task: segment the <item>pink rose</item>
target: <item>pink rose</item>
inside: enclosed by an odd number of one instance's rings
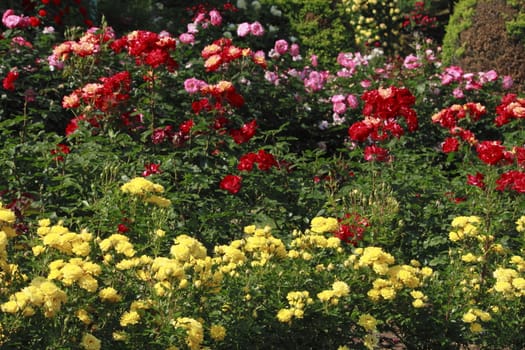
[[[255,36],[262,36],[264,33],[264,29],[262,25],[257,21],[256,21],[251,24],[250,25],[250,32]]]
[[[246,22],[240,24],[239,25],[237,29],[237,35],[240,37],[244,37],[250,33],[250,24]]]
[[[289,47],[288,44],[286,40],[280,39],[275,42],[274,49],[279,55],[283,55],[287,52]]]
[[[180,42],[184,44],[192,44],[195,42],[195,38],[193,34],[189,33],[181,33],[179,37]]]
[[[222,17],[218,11],[216,10],[212,10],[209,12],[210,20],[211,24],[214,26],[220,26],[222,23]]]

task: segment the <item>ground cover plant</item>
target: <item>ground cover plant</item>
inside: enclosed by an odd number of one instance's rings
[[[423,36],[420,22],[412,53],[402,56],[386,55],[380,46],[338,53],[326,67],[297,40],[276,32],[255,14],[255,2],[188,8],[188,22],[177,32],[136,29],[120,33],[104,20],[95,28],[81,2],[72,2],[69,12],[86,25],[59,27],[69,16],[49,17],[48,11],[63,11],[64,1],[44,1],[3,10],[0,44],[2,88],[0,101],[0,344],[3,349],[37,348],[42,349],[294,349],[298,348],[369,349],[400,344],[411,349],[459,348],[472,345],[489,349],[520,349],[525,346],[524,325],[525,152],[524,137],[525,98],[513,92],[512,76],[500,76],[497,71],[471,72],[441,63],[439,46]],[[279,16],[280,7],[268,5],[268,16]],[[413,11],[404,18],[420,19]]]

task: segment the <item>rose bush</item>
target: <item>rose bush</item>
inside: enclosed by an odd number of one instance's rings
[[[333,58],[335,70],[321,66],[314,55],[307,57],[299,44],[284,37],[274,40],[263,22],[232,8],[190,8],[191,20],[178,32],[135,30],[119,34],[107,23],[87,28],[69,28],[63,33],[48,26],[48,2],[23,11],[5,10],[0,41],[2,87],[0,129],[2,175],[0,179],[0,342],[3,348],[165,349],[184,348],[368,348],[397,343],[417,349],[451,348],[472,345],[494,348],[523,348],[524,236],[525,183],[523,134],[524,98],[513,93],[511,77],[500,77],[497,72],[465,72],[459,67],[442,67],[438,49],[431,41],[418,42],[413,53],[404,58],[390,58],[377,49],[361,52],[342,52]]]

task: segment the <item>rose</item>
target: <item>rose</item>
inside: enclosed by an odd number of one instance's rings
[[[443,143],[441,145],[442,151],[445,153],[457,152],[459,148],[459,142],[456,138],[452,137],[447,137]]]
[[[233,194],[234,194],[238,193],[241,188],[242,183],[242,179],[240,176],[229,174],[224,177],[221,181],[219,186],[221,190],[225,190]]]

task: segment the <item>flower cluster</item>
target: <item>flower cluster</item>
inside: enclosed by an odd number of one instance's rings
[[[65,63],[71,56],[82,57],[92,56],[101,52],[102,45],[111,42],[115,39],[115,33],[111,27],[105,27],[103,30],[96,27],[92,27],[85,32],[78,40],[71,40],[60,43],[53,48],[52,53],[47,59],[51,69],[63,69]]]
[[[425,9],[425,3],[422,1],[416,1],[413,8],[409,14],[405,15],[402,25],[403,29],[410,32],[415,31],[420,32],[424,34],[428,34],[431,30],[438,27],[438,21],[436,17],[429,14]]]
[[[130,98],[129,94],[131,87],[131,77],[129,72],[124,71],[115,74],[109,77],[103,77],[99,79],[101,83],[88,83],[83,87],[74,91],[70,94],[63,97],[62,106],[66,109],[75,109],[80,108],[78,116],[72,119],[66,128],[66,135],[70,135],[76,131],[78,127],[78,122],[82,120],[88,120],[91,125],[95,127],[99,127],[99,122],[107,115],[114,112],[118,112],[120,106]]]
[[[470,325],[470,330],[474,333],[479,333],[483,331],[483,327],[478,321],[487,322],[492,319],[491,315],[487,312],[476,308],[470,308],[462,317],[462,321]]]
[[[254,164],[257,164],[257,168],[263,171],[267,171],[273,167],[278,167],[279,165],[272,154],[269,153],[264,150],[260,150],[256,153],[251,152],[243,155],[239,160],[237,168],[240,171],[247,171],[249,172],[253,170]]]
[[[68,255],[74,255],[82,257],[85,257],[89,255],[91,251],[91,246],[90,244],[93,238],[92,234],[83,229],[80,233],[72,232],[60,222],[52,226],[49,219],[43,219],[39,221],[39,226],[36,232],[42,241],[42,245],[33,246],[33,253],[37,255],[41,254],[47,247],[55,249]]]
[[[67,299],[66,293],[58,287],[49,279],[38,277],[31,281],[30,285],[17,292],[10,296],[8,301],[0,305],[0,309],[2,312],[14,314],[21,312],[23,316],[30,317],[36,314],[34,307],[42,308],[45,317],[50,318],[54,317],[61,309],[62,305],[66,303]]]
[[[502,97],[501,102],[496,108],[497,117],[495,119],[495,124],[498,126],[502,126],[508,123],[512,120],[525,118],[525,98],[521,98],[514,94],[508,94]]]
[[[143,177],[135,177],[120,187],[123,193],[129,193],[136,196],[142,198],[145,202],[154,204],[160,207],[167,207],[171,205],[171,201],[163,197],[156,195],[156,193],[164,193],[164,188],[162,185],[154,183],[148,180]]]
[[[186,343],[189,349],[194,350],[201,349],[201,344],[204,338],[204,332],[202,324],[198,321],[192,318],[186,317],[180,317],[172,323],[175,328],[182,328],[186,330],[187,334]]]
[[[252,53],[250,49],[242,49],[232,44],[232,40],[227,38],[223,38],[216,40],[211,44],[205,47],[204,48],[201,53],[202,58],[205,59],[204,66],[207,72],[212,72],[218,70],[220,67],[233,61],[245,57],[252,57]],[[260,63],[256,60],[254,60],[255,63]]]
[[[47,278],[50,280],[59,280],[66,286],[70,286],[74,283],[78,283],[79,287],[89,292],[95,292],[98,287],[98,281],[94,278],[102,273],[102,271],[100,266],[88,260],[84,260],[80,258],[71,258],[67,262],[62,259],[55,260],[48,264],[50,271]]]
[[[453,219],[451,225],[455,230],[449,232],[449,239],[453,242],[457,242],[471,238],[476,238],[480,235],[479,227],[480,229],[481,220],[479,216],[458,216]]]
[[[324,290],[318,293],[317,296],[320,301],[324,303],[328,303],[333,305],[337,305],[339,303],[339,299],[346,296],[350,293],[350,289],[346,282],[340,281],[335,281],[332,285],[332,289]]]
[[[285,323],[291,323],[293,318],[302,319],[304,316],[304,312],[305,306],[313,303],[313,299],[309,295],[309,291],[292,291],[287,294],[287,298],[289,306],[288,308],[284,308],[279,310],[277,314],[277,318],[280,322]]]
[[[418,127],[418,122],[416,112],[411,108],[415,102],[415,98],[408,89],[392,86],[388,88],[382,88],[366,91],[361,98],[365,102],[362,113],[365,117],[364,121],[359,121],[352,124],[348,130],[348,135],[352,141],[363,142],[368,140],[372,142],[384,141],[393,136],[397,138],[401,137],[404,133],[404,129],[398,122],[398,117],[403,117],[405,121],[407,130],[413,133]],[[367,150],[367,160],[385,161],[389,159],[387,151],[377,146]]]
[[[17,15],[13,9],[8,9],[3,13],[2,18],[2,24],[6,27],[10,29],[19,28],[33,27],[37,27],[41,24],[39,18],[34,16],[28,17],[24,15]]]

